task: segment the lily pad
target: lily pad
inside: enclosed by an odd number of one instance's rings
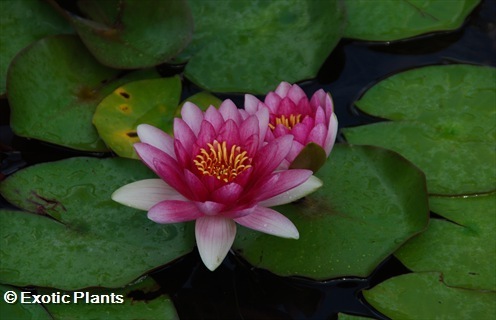
[[[66,304],[44,304],[44,306],[55,319],[108,319],[110,314],[112,319],[161,319],[168,320],[179,319],[172,301],[168,296],[160,292],[160,287],[152,278],[147,278],[143,280],[141,279],[136,283],[120,289],[92,288],[83,292],[63,292],[50,290],[39,290],[39,294],[50,294],[57,292],[61,295],[69,295],[69,298],[72,303]],[[117,301],[116,296],[121,296],[123,302],[119,303],[87,303],[85,298],[105,301],[106,296]],[[152,299],[145,299],[144,297],[152,295]],[[86,291],[88,294],[80,298]],[[74,296],[78,298],[75,302]]]
[[[324,186],[299,202],[274,208],[287,216],[298,228],[301,237],[297,240],[282,239],[240,227],[234,246],[235,250],[254,266],[267,269],[276,274],[284,276],[302,276],[320,280],[348,276],[366,277],[376,268],[379,263],[396,250],[411,237],[425,229],[428,222],[428,208],[424,174],[414,166],[396,153],[381,148],[358,146],[336,145],[326,163],[316,175],[324,182]]]
[[[432,219],[426,231],[408,242],[395,254],[408,268],[416,272],[429,271],[437,271],[442,273],[444,283],[449,286],[472,289],[482,289],[496,291],[496,215],[495,211],[496,205],[496,194],[454,198],[440,197],[430,197],[430,209],[448,220]]]
[[[444,284],[442,274],[432,272],[406,274],[389,279],[371,289],[363,292],[365,298],[372,306],[385,315],[392,319],[492,319],[496,317],[496,293],[494,292],[472,290],[450,287]]]
[[[369,0],[348,0],[345,2],[348,16],[348,24],[345,33],[345,37],[363,40],[380,41],[390,41],[408,38],[431,32],[453,30],[459,28],[472,10],[479,4],[480,0],[441,1],[437,0],[404,1],[392,0],[371,1]]]
[[[359,127],[343,129],[349,143],[383,146],[402,154],[426,173],[429,192],[433,194],[474,194],[496,190],[496,167],[494,163],[496,156],[496,68],[468,65],[451,65],[447,66],[429,66],[400,73],[382,81],[368,90],[356,104],[364,111],[373,115],[397,121],[378,123]]]
[[[17,135],[41,140],[75,149],[87,151],[108,151],[91,122],[96,107],[101,100],[119,86],[127,82],[144,78],[159,77],[155,71],[143,71],[129,74],[119,79],[120,71],[101,66],[91,55],[76,36],[63,35],[44,38],[27,48],[16,57],[9,68],[8,79],[8,96],[11,109],[11,128]]]
[[[35,0],[19,0],[15,1],[4,2],[2,6],[2,17],[0,21],[0,96],[6,93],[6,81],[8,65],[19,51],[33,42],[49,35],[65,33],[74,33],[74,31],[68,22],[58,15],[48,4],[43,1]]]
[[[172,127],[173,119],[177,109],[181,93],[181,82],[178,76],[170,78],[143,80],[129,83],[117,89],[99,103],[93,118],[93,123],[97,129],[100,136],[110,148],[120,156],[123,157],[139,159],[133,148],[133,144],[140,141],[136,132],[136,128],[139,124],[146,123],[158,127],[168,132],[172,132]]]
[[[111,200],[110,194],[119,187],[131,182],[155,176],[141,162],[122,158],[108,159],[82,158],[73,158],[65,160],[33,166],[15,173],[0,184],[0,193],[11,203],[30,212],[10,211],[0,211],[0,282],[19,286],[31,285],[72,290],[92,286],[120,287],[130,282],[149,270],[168,263],[191,251],[195,244],[192,232],[185,232],[186,224],[160,225],[147,219],[146,212],[125,207]]]
[[[342,33],[343,11],[338,1],[304,1],[300,0],[282,1],[263,1],[239,0],[217,1],[194,0],[189,2],[195,22],[195,31],[192,42],[177,58],[177,62],[189,61],[185,69],[185,76],[201,87],[213,92],[247,92],[264,94],[273,89],[282,81],[295,82],[315,77],[322,64],[339,41]],[[282,53],[285,59],[280,59]]]
[[[34,320],[51,320],[53,319],[43,306],[39,304],[23,304],[19,302],[21,295],[22,290],[16,289],[18,288],[2,285],[0,283],[0,295],[1,299],[0,306],[0,314],[2,317],[2,319],[11,319]],[[6,303],[5,300],[6,296],[4,295],[8,292],[13,292],[16,294],[17,302],[13,303]]]
[[[120,0],[108,0],[104,1],[87,0],[78,2],[80,9],[87,14],[88,18],[70,15],[73,24],[82,40],[98,61],[105,65],[116,68],[131,69],[149,67],[163,63],[175,56],[189,43],[193,29],[193,20],[188,4],[185,0],[144,0],[140,1]]]

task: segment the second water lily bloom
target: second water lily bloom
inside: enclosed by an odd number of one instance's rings
[[[313,142],[323,148],[328,157],[335,142],[338,126],[337,118],[334,112],[332,99],[325,91],[321,89],[314,93],[310,101],[303,90],[296,84],[292,85],[286,82],[282,82],[276,89],[275,92],[269,92],[263,103],[254,96],[249,94],[245,95],[245,110],[250,114],[254,114],[258,112],[262,109],[267,109],[270,114],[269,126],[270,130],[267,131],[265,139],[270,142],[279,137],[289,134],[293,135],[294,139],[291,151],[287,155],[285,163],[286,167],[294,160],[306,145]]]
[[[145,124],[138,126],[137,132],[141,142],[134,145],[136,151],[144,163],[161,178],[138,181],[124,186],[114,192],[111,199],[128,206],[148,211],[148,218],[158,223],[174,223],[195,220],[195,234],[200,255],[206,267],[213,271],[221,264],[230,249],[236,235],[236,223],[266,233],[282,237],[298,239],[299,234],[293,223],[283,215],[269,207],[294,201],[316,190],[323,184],[310,170],[299,169],[276,171],[291,149],[293,142],[293,135],[280,136],[266,143],[264,138],[269,127],[269,110],[262,109],[250,115],[236,107],[230,100],[225,100],[218,110],[211,106],[205,113],[192,103],[186,103],[181,110],[182,119],[176,118],[174,122],[173,137],[154,127]]]

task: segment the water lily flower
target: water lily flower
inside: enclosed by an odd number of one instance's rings
[[[314,93],[310,101],[303,90],[296,84],[292,85],[286,82],[281,82],[274,92],[269,92],[263,103],[254,96],[249,94],[245,95],[245,110],[250,114],[254,114],[263,109],[269,110],[270,114],[269,126],[270,130],[267,130],[265,139],[270,142],[282,136],[289,134],[294,135],[293,145],[291,150],[286,157],[285,166],[288,167],[306,145],[311,142],[315,143],[323,148],[328,157],[335,142],[338,126],[337,118],[333,110],[333,103],[330,95],[321,89]]]
[[[280,237],[299,239],[299,233],[293,223],[283,215],[269,207],[294,201],[316,190],[323,184],[310,170],[297,169],[289,170],[276,170],[290,151],[293,141],[293,135],[280,136],[267,143],[264,139],[269,126],[269,112],[265,108],[250,115],[236,107],[232,101],[226,99],[218,109],[211,106],[205,113],[192,103],[186,103],[181,110],[182,118],[174,118],[173,137],[154,127],[144,124],[138,125],[137,132],[141,141],[133,146],[143,162],[161,178],[142,180],[124,186],[113,192],[112,199],[127,206],[148,211],[148,218],[158,223],[166,224],[195,220],[195,236],[200,255],[207,268],[214,270],[221,264],[230,249],[236,235],[236,223],[249,228]]]

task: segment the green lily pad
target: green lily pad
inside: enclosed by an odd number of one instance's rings
[[[393,76],[370,88],[356,104],[367,113],[396,121],[372,124],[343,130],[349,143],[381,146],[398,152],[414,163],[426,173],[429,192],[435,194],[474,194],[496,190],[496,167],[494,163],[496,156],[496,68],[466,65],[451,65],[447,66],[430,66],[404,72]]]
[[[158,77],[156,71],[146,70],[129,74],[119,79],[119,71],[102,66],[95,60],[76,36],[63,35],[45,38],[28,47],[16,57],[9,68],[8,81],[8,96],[11,109],[11,126],[15,134],[26,137],[38,139],[71,148],[86,151],[108,151],[91,122],[96,107],[101,100],[119,86],[127,82],[144,78]]]
[[[395,255],[410,269],[416,272],[429,271],[437,271],[442,273],[445,284],[454,287],[476,289],[496,290],[496,217],[495,213],[496,203],[496,194],[469,197],[452,198],[440,197],[430,197],[430,204],[431,210],[449,220],[432,219],[428,228],[425,232],[407,242]]]
[[[153,173],[139,161],[119,158],[112,159],[73,158],[65,160],[33,166],[15,173],[0,184],[0,193],[11,203],[30,212],[10,211],[0,211],[0,282],[21,286],[32,285],[70,290],[92,286],[119,287],[125,285],[149,270],[165,264],[191,251],[195,244],[192,232],[185,232],[186,224],[159,225],[147,219],[146,212],[125,207],[111,200],[111,193],[119,187],[134,181],[154,177]]]
[[[235,250],[254,266],[267,269],[276,274],[284,276],[298,275],[320,280],[346,276],[355,276],[366,277],[388,256],[395,251],[411,237],[426,228],[428,221],[428,208],[424,174],[396,153],[380,148],[358,146],[336,145],[326,163],[316,175],[325,183],[322,188],[296,203],[274,208],[287,216],[298,228],[301,237],[297,240],[283,239],[240,227],[234,246]]]
[[[75,33],[69,23],[57,14],[48,4],[43,1],[33,0],[19,0],[15,1],[4,2],[2,6],[2,17],[0,21],[0,96],[6,93],[6,81],[8,65],[19,51],[31,43],[44,37],[50,35],[64,33]]]
[[[65,304],[44,304],[45,307],[55,319],[108,319],[110,314],[112,319],[161,319],[168,320],[179,319],[172,301],[167,295],[160,293],[160,286],[150,278],[145,278],[144,280],[140,280],[136,283],[120,289],[93,288],[88,290],[76,292],[63,292],[50,290],[39,290],[39,294],[51,294],[55,292],[59,292],[59,295],[68,295],[71,303]],[[85,298],[103,301],[106,299],[112,300],[112,295],[117,302],[116,295],[123,299],[121,303],[87,303]],[[152,295],[154,299],[145,300],[140,296],[145,295]],[[88,291],[87,295],[81,296]]]
[[[472,10],[479,4],[480,0],[441,1],[435,0],[402,1],[392,0],[382,0],[378,1],[362,0],[348,0],[345,2],[348,16],[348,23],[345,33],[345,37],[363,40],[380,41],[390,41],[408,38],[431,32],[451,30],[459,28]]]
[[[273,89],[282,81],[295,82],[315,77],[322,64],[339,41],[342,33],[343,11],[338,1],[304,1],[300,0],[282,1],[271,1],[231,0],[222,2],[211,0],[195,0],[189,1],[195,22],[195,31],[192,42],[177,58],[177,62],[189,61],[185,69],[185,76],[201,87],[213,92],[248,92],[264,94]]]
[[[135,1],[125,0],[108,0],[104,1],[86,0],[78,3],[81,10],[87,14],[87,18],[80,17],[75,15],[70,15],[73,24],[82,40],[95,57],[103,64],[111,67],[129,69],[149,67],[163,63],[175,56],[189,43],[193,29],[193,20],[188,4],[185,0],[162,1],[152,0]]]
[[[444,282],[442,274],[432,272],[424,273],[411,273],[389,279],[369,290],[365,290],[363,294],[367,301],[380,312],[392,319],[492,319],[496,317],[496,292],[461,289],[447,286]]]
[[[181,93],[181,82],[178,76],[170,78],[143,80],[129,83],[123,86],[118,88],[112,93],[101,101],[97,108],[93,118],[93,123],[97,129],[100,136],[111,149],[121,157],[133,158],[139,159],[133,148],[133,144],[139,141],[136,131],[136,127],[140,124],[145,123],[158,127],[168,132],[172,132],[172,127],[173,119],[177,109]]]
[[[8,320],[12,319],[33,320],[51,320],[53,319],[43,306],[39,304],[24,304],[20,303],[21,293],[23,291],[13,287],[2,285],[0,283],[0,314],[2,318]],[[17,302],[13,303],[5,303],[5,297],[4,295],[8,292],[14,292],[17,298]]]

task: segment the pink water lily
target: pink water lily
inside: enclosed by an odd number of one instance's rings
[[[262,232],[281,237],[299,239],[299,234],[293,223],[283,215],[269,207],[294,201],[312,192],[321,186],[322,182],[308,170],[297,169],[277,171],[278,167],[290,151],[293,143],[293,135],[284,135],[264,143],[264,138],[269,127],[269,110],[262,109],[251,114],[239,109],[229,100],[225,100],[218,110],[211,106],[205,113],[192,103],[186,103],[181,110],[182,119],[174,119],[173,137],[154,127],[144,124],[138,126],[137,132],[141,142],[134,145],[135,150],[145,164],[153,170],[161,179],[142,180],[124,186],[114,192],[111,199],[128,206],[148,211],[148,218],[158,223],[174,223],[195,220],[195,235],[200,255],[206,267],[213,271],[221,264],[230,249],[236,235],[236,223]]]
[[[338,126],[337,118],[333,110],[333,103],[330,95],[321,89],[314,93],[310,101],[303,90],[296,84],[292,85],[286,82],[282,82],[276,89],[275,92],[268,93],[263,103],[254,96],[249,94],[245,95],[245,110],[250,114],[254,114],[263,109],[268,109],[270,114],[269,127],[271,129],[266,131],[266,141],[272,141],[282,136],[289,134],[294,136],[293,144],[291,150],[288,154],[283,165],[288,166],[308,143],[315,143],[323,148],[328,157],[335,142]]]

